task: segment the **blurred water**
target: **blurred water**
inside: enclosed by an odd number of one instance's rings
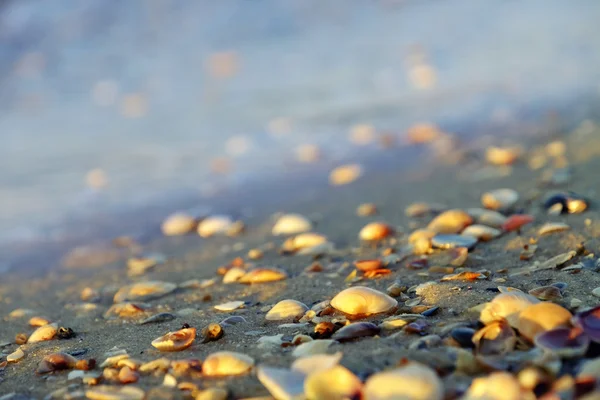
[[[454,119],[510,120],[519,109],[537,104],[548,108],[582,94],[598,93],[600,81],[600,3],[596,0],[559,1],[551,0],[416,0],[412,1],[288,0],[190,1],[160,0],[3,1],[0,8],[0,242],[45,237],[49,227],[77,217],[137,207],[180,196],[205,196],[219,186],[237,185],[257,175],[267,179],[293,167],[294,149],[302,143],[317,144],[330,159],[343,159],[356,148],[347,138],[350,126],[365,122],[399,137],[414,121],[431,120],[441,123]],[[103,170],[109,182],[101,191],[87,187],[86,174],[94,168]],[[224,156],[230,161],[232,172],[224,175],[210,170]],[[425,66],[425,79],[409,79],[415,65]]]

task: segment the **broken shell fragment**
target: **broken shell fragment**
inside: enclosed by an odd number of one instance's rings
[[[77,361],[74,357],[68,354],[64,353],[55,353],[45,356],[39,364],[36,372],[39,374],[49,373],[50,372],[75,368]]]
[[[473,220],[469,214],[462,210],[456,209],[451,209],[440,214],[436,217],[428,224],[427,229],[435,232],[439,234],[456,234],[461,232],[465,228],[473,223]]]
[[[485,157],[488,163],[492,165],[501,166],[510,165],[514,163],[522,154],[522,150],[518,147],[503,147],[491,146],[486,149]]]
[[[274,225],[272,229],[272,235],[276,236],[283,235],[294,235],[310,231],[312,228],[312,224],[310,220],[303,216],[299,214],[283,214],[277,221]]]
[[[519,198],[518,192],[512,189],[505,188],[501,189],[498,189],[487,192],[482,195],[481,200],[483,206],[488,209],[495,210],[508,210],[512,208],[518,202]]]
[[[167,217],[163,222],[161,226],[161,230],[165,236],[175,236],[184,235],[189,233],[195,229],[197,223],[194,217],[184,213],[176,213]]]
[[[556,222],[548,222],[550,223],[546,223],[541,227],[539,229],[538,234],[541,236],[553,233],[559,232],[566,231],[571,229],[570,226],[564,223]]]
[[[195,339],[196,333],[196,328],[185,328],[174,332],[170,332],[152,341],[151,345],[161,351],[180,351],[185,349],[192,345]]]
[[[600,305],[592,308],[578,313],[573,317],[572,322],[575,326],[581,328],[587,336],[588,336],[595,342],[600,343]]]
[[[373,222],[366,225],[360,230],[359,235],[360,240],[369,242],[378,241],[382,240],[394,235],[394,229],[389,225],[385,223],[381,222]]]
[[[332,335],[332,339],[342,342],[344,341],[348,341],[363,337],[375,336],[380,333],[380,328],[376,325],[370,322],[358,322],[347,325],[340,329]]]
[[[520,334],[531,341],[539,334],[551,330],[561,327],[565,327],[569,326],[572,315],[568,310],[554,303],[548,302],[537,303],[524,309],[519,315],[516,328]]]
[[[6,359],[7,362],[16,362],[23,358],[25,354],[21,348],[20,347],[12,353],[7,356]]]
[[[271,321],[294,320],[301,318],[308,309],[306,305],[298,301],[290,299],[286,299],[279,302],[266,314],[265,319]]]
[[[544,207],[548,212],[550,214],[555,214],[580,213],[584,211],[588,208],[587,200],[572,192],[568,192],[566,193],[555,193],[548,196],[544,202]]]
[[[281,269],[275,268],[257,268],[247,272],[247,273],[238,280],[239,283],[249,284],[271,282],[283,280],[287,278],[287,273]]]
[[[584,356],[590,344],[590,338],[579,328],[558,328],[541,333],[534,338],[534,342],[536,346],[560,357],[565,358],[572,358]]]
[[[173,292],[177,287],[177,285],[169,282],[157,281],[146,281],[124,286],[114,295],[113,301],[116,303],[131,301],[146,301],[159,298]]]
[[[331,301],[331,306],[338,310],[351,315],[368,315],[386,312],[397,306],[397,301],[391,297],[379,291],[363,286],[356,286],[344,290],[337,294]]]
[[[523,310],[534,304],[539,303],[539,300],[532,296],[519,291],[512,291],[498,294],[491,302],[487,303],[481,312],[480,317],[480,321],[486,325],[497,320],[506,319],[513,328],[517,327],[519,315]]]
[[[242,268],[237,267],[233,267],[227,271],[223,277],[223,283],[227,284],[236,282],[240,279],[245,275],[247,271]]]
[[[517,339],[516,334],[506,320],[498,320],[487,325],[475,333],[472,338],[477,353],[483,355],[503,355],[512,351],[516,345]]]
[[[143,303],[138,303],[125,302],[112,305],[104,314],[104,319],[125,318],[135,318],[140,316],[144,314],[149,306]]]
[[[444,397],[444,388],[441,380],[431,368],[415,363],[411,363],[403,367],[387,371],[377,373],[369,377],[365,383],[363,391],[363,398],[366,400],[390,400],[399,399],[422,400],[442,400]]]
[[[337,365],[332,368],[324,371],[318,371],[310,374],[306,379],[304,385],[304,392],[307,398],[318,400],[324,399],[339,400],[356,397],[360,392],[362,387],[361,381],[350,371],[341,365]]]
[[[433,264],[439,266],[444,266],[461,267],[466,261],[468,257],[468,249],[465,247],[458,247],[446,250],[445,250],[431,256],[428,260]]]
[[[56,336],[58,332],[58,326],[55,322],[54,324],[50,324],[42,326],[35,330],[28,339],[27,343],[33,343],[50,340]]]
[[[499,230],[485,225],[474,224],[469,226],[463,230],[462,235],[472,236],[476,238],[480,241],[489,241],[498,237],[503,233]]]
[[[244,354],[235,352],[225,351],[220,351],[209,355],[204,361],[202,368],[204,375],[213,377],[218,376],[227,376],[244,374],[252,368],[254,364],[254,359]]]
[[[231,217],[224,215],[213,215],[215,216],[210,216],[202,220],[198,225],[197,229],[197,233],[202,237],[207,238],[218,235],[223,235],[227,234],[234,225],[235,221]]]

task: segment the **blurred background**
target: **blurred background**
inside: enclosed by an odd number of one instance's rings
[[[84,220],[102,220],[151,207],[175,208],[185,204],[201,204],[215,194],[254,180],[266,180],[303,170],[301,165],[321,159],[329,166],[378,150],[382,143],[401,143],[407,127],[425,120],[453,128],[458,136],[479,134],[460,130],[461,123],[490,122],[507,127],[523,113],[574,107],[600,94],[600,6],[598,0],[561,1],[557,0],[224,0],[215,1],[153,0],[4,0],[0,2],[0,246],[6,247],[24,242],[53,240],[95,230],[94,224],[76,224]],[[506,134],[518,137],[520,132],[505,128]]]

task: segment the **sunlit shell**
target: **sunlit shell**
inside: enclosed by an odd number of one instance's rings
[[[359,239],[365,241],[379,241],[394,235],[394,229],[389,225],[385,223],[381,222],[373,222],[366,225],[360,230],[359,235]]]
[[[88,302],[96,302],[100,301],[101,297],[99,292],[96,290],[92,288],[88,287],[85,287],[81,292],[80,296],[81,300]]]
[[[308,399],[321,400],[340,400],[352,398],[360,393],[362,386],[362,381],[350,371],[341,365],[337,365],[332,368],[327,370],[311,373],[306,379],[304,385],[304,393]]]
[[[187,376],[197,378],[201,377],[200,373],[202,370],[202,361],[197,359],[184,359],[180,360],[173,360],[171,363],[169,372],[176,377]]]
[[[283,280],[287,278],[287,273],[281,269],[275,268],[257,268],[247,272],[244,276],[239,279],[238,282],[248,284],[257,283],[261,283],[277,281]]]
[[[468,257],[468,249],[464,247],[456,247],[458,248],[449,249],[441,251],[431,256],[429,259],[430,264],[441,266],[446,266],[461,267],[466,261]]]
[[[10,312],[8,315],[9,318],[20,318],[22,317],[36,314],[36,311],[29,309],[19,308]]]
[[[331,355],[325,354],[319,354],[303,357],[297,358],[292,364],[290,368],[295,371],[301,372],[307,375],[312,374],[310,373],[326,370],[331,368],[338,364],[342,358],[343,354],[340,352]]]
[[[329,176],[329,183],[334,186],[336,186],[348,184],[358,179],[363,173],[362,167],[358,164],[347,164],[334,168],[331,172]]]
[[[497,320],[506,319],[513,328],[517,326],[520,312],[525,309],[534,304],[539,303],[539,300],[534,297],[519,291],[513,291],[506,293],[501,293],[494,298],[491,302],[487,303],[481,312],[480,317],[480,321],[487,324]]]
[[[33,332],[28,339],[27,343],[33,343],[50,340],[54,338],[58,332],[58,325],[55,323],[46,325],[40,327]]]
[[[159,254],[150,254],[148,255],[143,255],[131,257],[127,261],[128,274],[131,276],[136,276],[141,275],[145,273],[149,270],[157,265],[162,263],[165,261],[165,257]]]
[[[359,260],[355,261],[355,264],[356,268],[364,272],[364,271],[368,271],[380,269],[382,266],[382,261],[378,259],[371,259],[367,260]]]
[[[204,376],[226,376],[243,374],[249,371],[254,365],[254,360],[250,357],[241,353],[226,351],[220,351],[209,355],[204,361],[202,368]]]
[[[139,367],[139,371],[144,373],[149,372],[153,372],[160,371],[165,372],[169,369],[171,362],[168,358],[160,358],[143,364]]]
[[[477,353],[484,355],[503,355],[513,350],[517,342],[517,338],[515,333],[506,320],[498,320],[487,325],[475,333],[472,338]]]
[[[446,207],[442,205],[425,203],[421,202],[416,202],[418,203],[413,203],[408,206],[405,210],[405,215],[408,217],[420,217],[429,214],[443,211]]]
[[[16,362],[23,358],[25,354],[21,348],[19,347],[18,349],[6,356],[6,361],[9,362]]]
[[[475,220],[475,223],[495,228],[500,228],[506,221],[507,217],[500,213],[495,211],[486,209],[478,208],[470,208],[465,211]]]
[[[473,223],[473,220],[469,214],[462,210],[454,209],[443,212],[436,217],[428,224],[427,229],[435,232],[439,234],[451,234],[460,233],[465,228]]]
[[[245,301],[232,301],[220,304],[214,306],[215,309],[219,311],[224,311],[226,312],[235,310],[245,305]]]
[[[373,279],[391,274],[392,272],[391,270],[383,268],[380,269],[367,271],[366,271],[363,276],[367,279]]]
[[[161,351],[180,351],[185,349],[192,345],[195,339],[196,335],[196,328],[185,328],[180,330],[168,333],[152,341],[151,345]]]
[[[197,223],[194,217],[184,213],[175,213],[166,218],[163,222],[161,226],[162,233],[166,236],[173,236],[184,235],[193,231]]]
[[[538,233],[541,236],[553,233],[565,231],[569,230],[572,228],[570,226],[564,223],[558,222],[548,222],[543,225],[543,226],[539,228]]]
[[[413,244],[420,240],[425,240],[429,241],[438,233],[434,231],[426,229],[418,229],[411,233],[411,234],[408,239],[409,243]]]
[[[320,234],[309,232],[305,232],[307,233],[302,233],[288,239],[283,243],[282,250],[290,252],[294,252],[305,249],[312,248],[323,245],[329,241],[326,236]]]
[[[330,345],[336,341],[328,339],[321,339],[319,340],[315,340],[303,343],[299,345],[293,350],[292,355],[297,358],[300,357],[304,357],[318,354],[322,354],[326,353]]]
[[[434,370],[426,366],[410,362],[407,366],[377,373],[369,377],[365,383],[363,391],[363,400],[392,400],[396,399],[417,400],[442,400],[444,397],[444,388],[441,380],[437,375]]]
[[[306,311],[308,311],[308,307],[304,304],[298,301],[290,299],[286,299],[279,302],[272,308],[269,311],[265,316],[266,320],[273,321],[290,320],[294,320],[298,319],[303,316]]]
[[[537,303],[526,308],[520,313],[516,327],[521,335],[532,341],[538,334],[561,327],[565,327],[569,326],[572,315],[568,310],[554,303],[548,302]]]
[[[128,384],[137,382],[139,380],[139,376],[137,372],[126,366],[122,368],[121,368],[118,375],[118,379],[120,383],[124,384]]]
[[[348,341],[364,337],[374,336],[380,333],[380,328],[376,325],[370,322],[356,322],[347,325],[340,329],[332,335],[332,339],[342,342],[344,341]]]
[[[580,328],[595,342],[600,343],[600,305],[592,308],[578,313],[574,316],[572,321],[574,325]]]
[[[29,321],[29,325],[33,327],[40,327],[51,323],[51,319],[45,317],[41,317],[37,316],[39,317],[32,317]]]
[[[347,314],[354,315],[368,315],[386,312],[397,306],[397,301],[391,297],[379,291],[363,286],[356,286],[344,290],[337,294],[331,301],[331,306]]]
[[[118,290],[114,296],[113,301],[116,303],[131,301],[146,301],[162,297],[174,291],[177,287],[177,285],[169,282],[157,281],[146,281],[125,286]]]
[[[224,335],[224,331],[222,326],[216,323],[212,323],[207,326],[208,327],[203,328],[201,334],[204,338],[203,343],[206,343],[210,341],[215,341],[219,339]]]
[[[474,281],[480,279],[486,279],[486,276],[480,272],[465,271],[458,273],[444,276],[441,279],[442,282],[451,281]]]
[[[299,214],[285,214],[279,218],[272,228],[272,235],[278,236],[281,235],[293,235],[301,233],[310,231],[312,228],[312,224],[310,220],[303,216]]]
[[[518,192],[512,189],[504,188],[490,191],[483,194],[481,198],[482,205],[486,208],[494,210],[508,210],[512,208],[519,200],[519,196]]]
[[[140,316],[144,314],[145,310],[149,308],[148,304],[140,303],[122,302],[124,303],[118,303],[113,305],[105,312],[104,317],[105,319],[124,318],[135,318]]]
[[[145,392],[141,389],[133,386],[120,386],[98,385],[86,390],[85,394],[87,399],[94,400],[143,400],[145,396]]]
[[[489,241],[498,237],[503,233],[499,230],[488,226],[476,224],[467,227],[463,230],[462,235],[466,235],[470,236],[475,237],[480,241]]]
[[[230,216],[222,215],[213,215],[215,216],[210,216],[204,219],[198,224],[197,233],[202,237],[206,238],[211,237],[217,235],[224,235],[229,233],[230,229],[234,226],[235,222]]]
[[[431,240],[431,244],[433,248],[447,249],[459,247],[464,247],[469,250],[473,249],[478,242],[478,239],[472,236],[467,235],[463,234],[458,235],[456,234],[438,234]]]
[[[303,398],[304,388],[304,383],[306,375],[302,372],[286,369],[263,366],[259,366],[257,369],[257,377],[262,384],[276,400],[290,400]]]
[[[376,205],[372,203],[363,203],[357,207],[356,214],[361,217],[371,216],[377,214],[378,210]]]
[[[506,372],[495,372],[487,376],[474,379],[466,394],[460,400],[490,400],[525,399],[523,391],[517,379],[512,375]]]
[[[491,146],[486,149],[486,153],[485,153],[487,162],[493,165],[509,165],[514,163],[522,154],[522,150],[518,147],[501,147]]]
[[[509,216],[502,226],[502,230],[509,232],[513,231],[518,230],[525,225],[532,223],[534,221],[534,217],[530,215],[524,214],[517,214]]]
[[[242,268],[234,267],[227,271],[223,277],[223,283],[233,283],[239,281],[240,278],[246,274],[247,271]]]
[[[590,339],[580,328],[558,328],[541,333],[534,338],[534,345],[560,357],[567,358],[571,358],[583,356],[586,352],[590,343]]]
[[[541,300],[548,301],[555,301],[559,300],[563,298],[561,291],[558,287],[550,285],[551,286],[545,286],[539,287],[529,290],[529,294]]]
[[[42,374],[60,370],[72,369],[76,366],[77,360],[69,354],[63,353],[53,353],[44,357],[42,361],[39,363],[36,373]]]

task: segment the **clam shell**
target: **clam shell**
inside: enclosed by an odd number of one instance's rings
[[[394,228],[387,224],[383,222],[373,222],[366,225],[360,230],[359,235],[359,239],[363,241],[379,241],[387,238],[394,235]]]
[[[512,351],[516,345],[517,339],[516,334],[506,320],[498,320],[487,325],[475,333],[472,338],[477,353],[483,355],[503,355]]]
[[[548,302],[537,303],[524,309],[520,314],[517,323],[516,329],[518,329],[520,334],[532,342],[538,334],[561,327],[565,327],[569,326],[572,315],[568,310],[556,304]]]
[[[498,237],[503,233],[499,230],[485,225],[474,224],[474,225],[469,226],[463,230],[462,235],[466,235],[470,236],[475,237],[480,241],[489,241]]]
[[[309,232],[305,232],[307,233],[302,233],[288,239],[284,243],[282,247],[283,250],[289,252],[295,252],[312,248],[319,247],[329,242],[326,236],[317,233]]]
[[[174,332],[170,332],[152,341],[151,345],[161,351],[180,351],[185,349],[192,345],[195,339],[196,335],[196,328],[185,328]]]
[[[352,340],[363,337],[374,336],[380,333],[380,328],[376,325],[370,322],[356,322],[345,326],[337,331],[332,335],[332,339],[342,342]]]
[[[511,165],[521,156],[522,152],[521,148],[515,147],[503,147],[491,146],[486,149],[485,157],[488,163],[492,165],[502,166],[503,165]]]
[[[495,400],[518,399],[525,399],[529,397],[524,397],[523,391],[517,379],[510,374],[505,372],[495,372],[487,376],[474,379],[465,396],[460,399],[463,400]]]
[[[468,249],[465,247],[458,247],[450,249],[444,250],[430,256],[429,261],[431,265],[441,266],[445,266],[460,267],[465,263],[468,257]]]
[[[473,220],[469,214],[462,210],[454,209],[443,212],[436,217],[428,224],[427,229],[435,232],[439,234],[456,234],[461,232],[465,228],[473,223]]]
[[[51,320],[48,318],[42,317],[36,316],[38,317],[32,317],[29,321],[29,325],[33,327],[40,327],[51,323]]]
[[[254,359],[244,354],[230,351],[221,351],[210,354],[204,361],[202,368],[204,375],[213,377],[218,376],[227,376],[244,374],[250,370],[254,365]]]
[[[40,327],[33,332],[28,339],[26,343],[33,343],[50,340],[54,338],[58,332],[58,325],[55,323],[46,325]]]
[[[124,384],[128,384],[137,382],[139,379],[139,374],[130,368],[126,366],[122,368],[121,368],[118,375],[118,379],[120,383]]]
[[[592,308],[578,313],[573,317],[572,321],[575,326],[581,328],[585,333],[588,336],[595,342],[600,343],[600,305]]]
[[[320,399],[341,400],[354,397],[361,393],[362,383],[359,378],[343,366],[337,365],[330,369],[322,371],[317,371],[311,374],[306,378],[304,386],[304,393],[308,399]]]
[[[163,222],[161,226],[161,230],[165,236],[173,236],[184,235],[193,231],[197,223],[194,217],[184,213],[176,213],[167,217]]]
[[[512,208],[519,200],[519,196],[518,192],[512,189],[504,188],[490,191],[483,194],[481,198],[482,205],[486,208],[493,210],[508,210]]]
[[[245,305],[245,301],[232,301],[220,304],[214,306],[215,309],[219,311],[224,311],[226,312],[235,310]]]
[[[381,260],[377,259],[369,259],[367,260],[359,260],[355,261],[355,264],[356,268],[364,272],[366,271],[370,271],[375,270],[382,268],[383,264]]]
[[[337,167],[332,170],[329,176],[329,183],[334,186],[336,186],[348,184],[358,179],[363,173],[362,167],[358,164],[348,164],[346,165],[342,165]]]
[[[377,214],[378,210],[376,205],[372,203],[363,203],[358,206],[356,210],[356,215],[360,217],[372,216]]]
[[[143,400],[145,396],[145,392],[141,389],[133,386],[124,386],[118,387],[106,385],[98,385],[86,390],[85,394],[87,399],[94,400]]]
[[[291,213],[289,214],[285,214],[278,218],[272,229],[272,235],[276,236],[283,235],[295,235],[301,233],[310,231],[312,228],[312,224],[310,220],[299,214],[295,214]]]
[[[262,385],[266,388],[273,397],[278,400],[299,400],[304,398],[304,388],[305,374],[301,372],[292,370],[263,366],[259,366],[257,369],[257,376]]]
[[[223,283],[227,284],[232,283],[234,283],[238,281],[245,275],[247,271],[242,268],[234,267],[227,271],[223,277]]]
[[[539,348],[563,358],[570,358],[581,357],[586,353],[590,343],[590,339],[580,328],[558,328],[541,333],[534,338],[534,344]]]
[[[234,224],[235,222],[231,217],[224,215],[216,215],[214,216],[210,216],[204,219],[198,224],[197,233],[202,237],[206,238],[211,237],[217,235],[222,235],[227,234]]]
[[[159,298],[168,294],[176,290],[177,285],[169,282],[157,281],[146,281],[125,286],[118,290],[114,296],[113,301],[117,303],[132,301],[146,301]]]
[[[247,273],[238,280],[239,283],[251,284],[256,283],[261,283],[277,281],[283,280],[287,278],[287,273],[281,269],[275,268],[257,268],[247,272]]]
[[[339,363],[343,355],[340,351],[336,353],[331,355],[323,354],[319,354],[303,357],[297,358],[292,364],[290,368],[295,371],[308,375],[312,373],[329,369],[333,367]]]
[[[386,400],[399,399],[422,400],[442,400],[444,397],[444,390],[442,382],[435,372],[431,368],[414,363],[407,365],[407,366],[387,371],[377,373],[369,377],[365,383],[363,391],[363,400]]]
[[[506,319],[513,328],[517,326],[520,312],[532,305],[539,303],[539,300],[534,297],[519,291],[513,291],[505,293],[501,293],[494,298],[491,302],[487,303],[481,312],[479,320],[486,325],[497,320]]]
[[[44,357],[42,361],[39,364],[36,372],[39,374],[42,374],[60,370],[72,369],[76,366],[77,360],[69,354],[63,353],[53,353]]]
[[[164,373],[169,369],[171,362],[168,358],[160,358],[143,364],[139,367],[139,371],[144,373],[149,372],[153,372],[160,371]]]
[[[541,236],[553,233],[565,231],[569,230],[572,228],[570,226],[564,223],[556,222],[548,222],[550,223],[546,223],[541,227],[539,229],[538,234]]]
[[[324,354],[327,350],[331,344],[335,342],[334,340],[326,339],[321,339],[319,340],[315,340],[308,342],[303,343],[299,345],[293,350],[292,355],[297,358],[300,357],[304,357],[319,354]]]
[[[386,312],[397,306],[397,301],[391,297],[379,291],[363,286],[356,286],[344,290],[337,294],[331,301],[331,306],[347,314],[354,315],[368,315]]]
[[[140,316],[144,314],[149,305],[142,303],[138,303],[125,302],[112,305],[104,314],[104,319],[125,318],[135,318]]]
[[[279,302],[266,314],[265,319],[271,321],[294,320],[298,319],[303,316],[306,311],[308,311],[308,307],[304,304],[298,301],[290,299],[286,299]]]
[[[424,240],[430,241],[437,233],[436,231],[425,229],[418,229],[414,231],[413,231],[409,237],[408,240],[409,243],[412,244],[416,243],[417,241]]]
[[[545,286],[539,287],[529,290],[529,294],[541,300],[548,301],[555,301],[559,300],[563,298],[560,288],[551,285],[549,286]]]

